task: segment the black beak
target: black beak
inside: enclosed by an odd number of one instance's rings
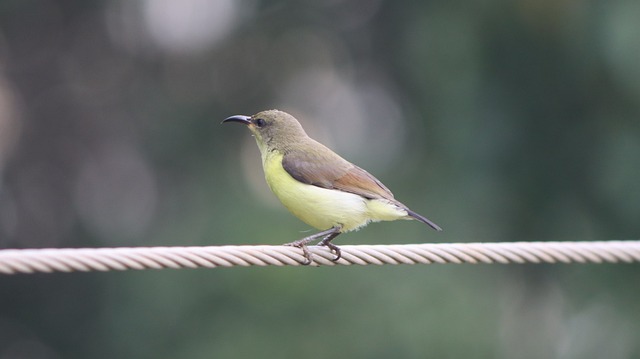
[[[222,123],[233,122],[238,122],[247,125],[248,125],[252,122],[250,121],[251,117],[250,116],[240,115],[235,115],[230,117],[229,117],[222,121]]]

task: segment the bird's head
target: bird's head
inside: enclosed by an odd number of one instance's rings
[[[245,124],[255,137],[261,151],[272,149],[283,150],[288,147],[307,137],[305,131],[296,119],[291,115],[285,112],[276,110],[263,111],[251,116],[237,115],[226,118],[222,123],[235,122]]]

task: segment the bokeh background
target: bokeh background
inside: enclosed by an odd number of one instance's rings
[[[310,229],[283,209],[265,186],[256,145],[245,128],[218,124],[227,116],[277,108],[296,114],[310,134],[383,180],[399,199],[445,228],[439,234],[416,222],[381,223],[339,238],[336,244],[638,239],[640,224],[640,2],[633,0],[585,1],[558,0],[420,1],[259,1],[255,0],[39,1],[0,1],[0,248],[255,244],[279,244],[300,238]],[[436,265],[426,266],[311,268],[252,268],[0,276],[0,358],[142,358],[301,357],[426,358],[640,358],[640,267],[636,265]]]

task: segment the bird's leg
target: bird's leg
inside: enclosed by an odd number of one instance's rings
[[[311,252],[308,250],[307,245],[309,243],[320,238],[323,238],[319,245],[325,245],[333,251],[337,253],[338,257],[334,261],[340,258],[340,252],[338,247],[328,242],[335,237],[340,234],[340,227],[336,226],[324,231],[314,234],[293,242],[284,244],[284,245],[297,247],[302,249],[305,260],[302,264],[307,265],[312,262],[311,256],[312,258]]]
[[[320,246],[325,246],[329,248],[331,252],[335,252],[336,256],[332,261],[338,261],[341,257],[341,251],[339,247],[331,243],[331,239],[332,240],[340,234],[340,233],[341,232],[337,231],[335,232],[330,234],[323,238],[319,243]]]

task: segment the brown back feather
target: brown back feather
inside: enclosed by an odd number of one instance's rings
[[[366,171],[350,163],[321,144],[312,139],[313,143],[306,143],[305,150],[291,149],[285,153],[282,164],[284,169],[294,178],[300,182],[328,189],[335,189],[359,195],[369,199],[382,198],[395,202],[392,192],[377,179]]]

